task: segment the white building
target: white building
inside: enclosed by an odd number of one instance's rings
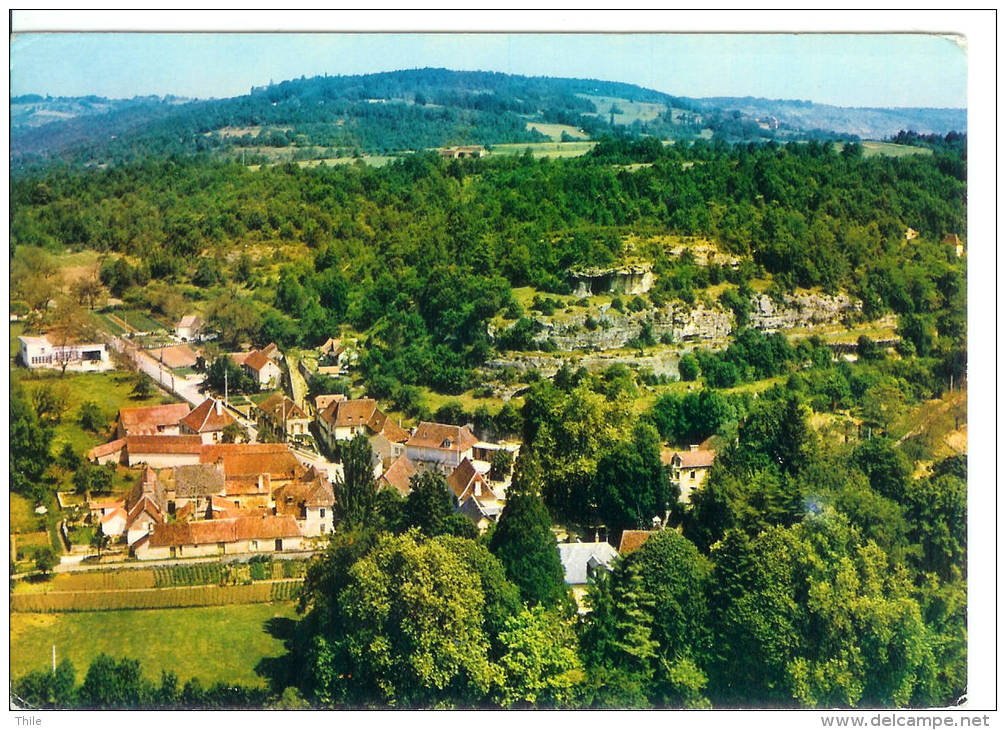
[[[19,358],[22,364],[31,369],[44,368],[62,370],[65,363],[66,370],[83,372],[108,370],[113,368],[105,343],[78,343],[54,344],[46,334],[40,336],[19,336]]]

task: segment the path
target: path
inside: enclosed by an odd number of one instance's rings
[[[308,386],[299,369],[299,359],[286,353],[285,357],[290,383],[292,395],[292,399],[298,407],[306,410],[306,399],[308,391]]]

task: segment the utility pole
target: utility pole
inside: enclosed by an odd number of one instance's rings
[[[55,674],[56,670],[56,656],[55,643],[52,646],[52,673]]]
[[[226,406],[228,403],[228,374],[225,366],[225,387],[224,400]]]

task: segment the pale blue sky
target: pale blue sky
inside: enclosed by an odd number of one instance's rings
[[[918,34],[636,34],[419,34],[30,33],[15,36],[11,44],[11,94],[94,95],[119,98],[151,94],[202,97],[247,94],[251,86],[303,76],[365,73],[427,66],[622,81],[681,96],[751,96],[807,100],[845,106],[905,106],[966,107],[967,53],[952,38]]]

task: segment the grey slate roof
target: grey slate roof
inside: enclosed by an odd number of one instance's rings
[[[608,542],[594,542],[590,543],[559,543],[557,547],[565,575],[565,582],[570,585],[579,585],[588,583],[588,565],[592,570],[601,567],[610,570],[612,561],[619,556],[617,552]]]
[[[176,497],[183,498],[204,497],[223,494],[225,483],[223,471],[215,464],[196,464],[175,467],[174,472]]]

